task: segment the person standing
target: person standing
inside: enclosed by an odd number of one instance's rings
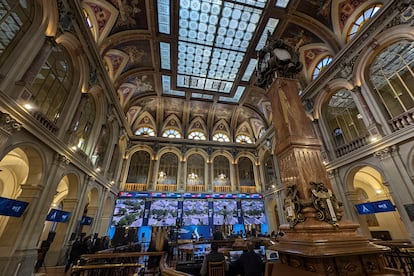
[[[244,252],[239,258],[236,265],[241,272],[241,275],[246,276],[262,276],[263,274],[263,263],[261,258],[260,255],[255,252],[254,251],[254,244],[248,241],[247,246],[247,252]]]
[[[72,247],[70,253],[69,259],[65,267],[65,273],[68,271],[71,266],[72,265],[76,265],[78,260],[80,259],[80,257],[84,252],[84,248],[83,244],[81,240],[81,237],[77,237],[77,238],[72,245]]]

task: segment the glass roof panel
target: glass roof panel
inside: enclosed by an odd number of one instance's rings
[[[170,7],[169,0],[158,0],[157,4],[158,14],[158,28],[160,33],[169,34],[170,34]]]
[[[290,1],[291,0],[277,0],[275,5],[278,7],[285,8],[286,8]]]
[[[257,59],[250,59],[250,60],[247,66],[244,74],[242,78],[243,81],[249,81],[256,67],[257,61]]]
[[[225,93],[230,93],[239,71],[246,52],[254,35],[263,10],[268,0],[227,0],[180,0],[177,71],[177,86],[181,87]]]
[[[171,70],[171,62],[170,48],[170,44],[165,42],[160,42],[160,51],[161,63],[161,67],[162,69]]]
[[[268,34],[269,31],[272,35],[279,22],[279,19],[271,18],[270,17],[266,25],[258,42],[255,49],[257,51],[262,50],[265,45],[267,40]]]
[[[166,75],[162,75],[162,82],[163,94],[173,95],[180,96],[185,96],[185,92],[181,91],[172,90],[171,87],[171,77]]]
[[[240,99],[243,95],[245,88],[246,87],[240,86],[239,86],[236,91],[236,92],[233,97],[227,97],[221,96],[219,97],[219,101],[234,103],[240,102],[239,101]]]

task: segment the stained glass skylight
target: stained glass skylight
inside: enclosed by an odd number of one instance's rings
[[[256,67],[257,61],[257,59],[250,59],[250,60],[247,66],[244,74],[242,78],[243,81],[249,81]]]
[[[181,0],[179,12],[179,26],[177,72],[177,86],[182,87],[226,93],[230,93],[246,52],[254,35],[263,10],[268,0],[235,0],[231,1],[217,0]]]
[[[178,91],[171,89],[171,77],[166,75],[162,75],[162,82],[163,94],[166,94],[180,96],[185,96],[185,92],[183,91]]]

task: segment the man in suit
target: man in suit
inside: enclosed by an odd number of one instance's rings
[[[247,246],[247,252],[244,252],[239,258],[237,262],[237,266],[243,276],[262,276],[263,274],[263,263],[261,258],[260,255],[255,252],[254,251],[254,244],[248,241]]]
[[[211,262],[216,262],[225,261],[225,257],[223,253],[218,252],[218,246],[216,243],[212,243],[211,245],[211,249],[210,253],[205,256],[203,260],[202,266],[200,272],[201,276],[209,275],[208,274],[208,263]],[[227,262],[224,263],[226,264],[225,268],[226,272],[228,270],[228,266]]]

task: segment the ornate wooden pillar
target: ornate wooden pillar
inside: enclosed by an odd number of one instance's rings
[[[334,195],[330,181],[322,161],[321,150],[321,143],[314,131],[311,123],[304,110],[294,76],[303,69],[297,53],[281,40],[269,40],[264,48],[259,52],[258,73],[258,85],[267,90],[268,95],[271,102],[273,121],[275,132],[275,142],[274,153],[277,157],[282,184],[286,195],[284,203],[285,214],[289,223],[283,225],[279,228],[286,233],[273,248],[278,251],[282,262],[300,269],[319,273],[319,275],[366,275],[372,272],[384,272],[384,262],[380,254],[389,248],[373,245],[367,238],[356,233],[359,224],[350,221],[342,220],[343,207]]]

